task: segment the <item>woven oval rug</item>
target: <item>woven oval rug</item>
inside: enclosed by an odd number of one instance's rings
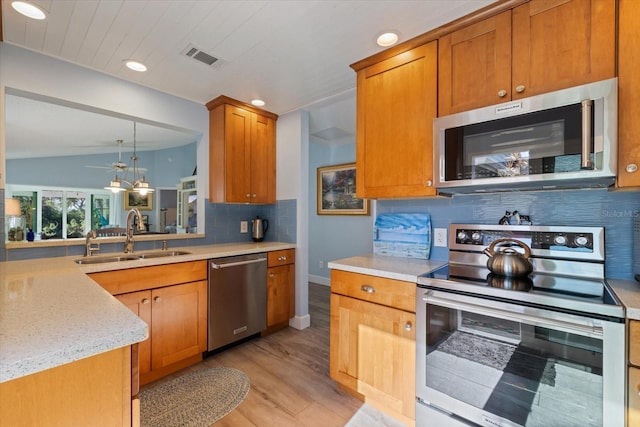
[[[239,405],[246,397],[250,388],[250,383],[247,375],[236,369],[224,367],[215,367],[194,371],[166,382],[152,386],[140,392],[141,408],[141,427],[208,427],[212,424],[226,415]]]

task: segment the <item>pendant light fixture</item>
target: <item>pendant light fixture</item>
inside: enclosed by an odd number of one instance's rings
[[[115,179],[111,181],[109,186],[103,188],[116,193],[127,190],[131,190],[144,196],[148,193],[155,191],[146,180],[144,175],[140,175],[140,170],[138,166],[138,162],[136,138],[136,122],[133,122],[133,154],[130,159],[131,160],[125,174],[124,178],[120,178],[116,172]],[[132,178],[128,180],[130,171],[132,171]]]

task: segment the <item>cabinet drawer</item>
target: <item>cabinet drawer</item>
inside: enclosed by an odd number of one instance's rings
[[[631,320],[629,323],[629,362],[634,365],[640,367],[640,321]]]
[[[410,312],[415,313],[415,305],[416,283],[384,278],[373,276],[336,270],[332,270],[331,275],[331,291],[335,293],[400,309]]]
[[[136,268],[103,272],[89,274],[89,276],[109,292],[114,295],[178,284],[192,282],[207,279],[207,260],[197,261]]]
[[[274,267],[282,265],[291,264],[295,263],[295,249],[287,249],[285,250],[281,250],[268,252],[268,267]]]

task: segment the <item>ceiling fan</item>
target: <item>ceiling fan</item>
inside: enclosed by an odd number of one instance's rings
[[[123,162],[121,158],[122,153],[121,152],[121,148],[124,141],[120,139],[116,140],[116,142],[118,145],[118,161],[110,164],[100,165],[86,165],[83,167],[92,168],[105,169],[107,173],[111,173],[115,172],[116,174],[122,172],[127,172],[129,168],[128,164]],[[144,172],[148,169],[144,168],[138,168],[139,172]]]

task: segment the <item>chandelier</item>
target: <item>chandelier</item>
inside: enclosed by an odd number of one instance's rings
[[[115,193],[128,190],[144,195],[154,190],[145,179],[145,175],[141,175],[138,165],[138,160],[136,148],[136,123],[134,120],[133,125],[133,154],[130,159],[130,161],[125,173],[124,177],[119,177],[116,172],[115,179],[111,181],[109,186],[103,187]],[[132,176],[129,180],[129,173],[132,172]]]

